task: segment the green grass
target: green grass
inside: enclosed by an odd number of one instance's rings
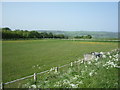
[[[37,75],[38,78],[36,84],[33,79],[28,80],[26,83],[21,85],[21,88],[54,88],[118,88],[118,79],[119,81],[118,74],[118,69],[120,68],[117,68],[119,63],[118,62],[118,54],[120,54],[120,51],[118,50],[116,51],[114,51],[110,52],[110,55],[106,54],[103,56],[105,56],[103,59],[103,57],[86,62],[83,63],[82,60],[75,61],[78,63],[74,63],[72,67],[70,65],[61,69],[60,67],[59,72],[54,72],[54,70],[49,72],[50,73],[46,73],[43,75]]]
[[[117,42],[86,42],[82,41],[60,40],[54,40],[46,39],[44,40],[25,40],[7,41],[3,41],[2,53],[3,67],[3,82],[5,82],[20,78],[26,76],[33,74],[35,72],[40,72],[52,68],[50,67],[60,66],[75,60],[79,58],[83,58],[83,54],[86,53],[88,53],[94,51],[109,51],[118,47]],[[34,66],[35,66],[35,68],[31,68]],[[41,68],[38,68],[39,66]],[[38,67],[37,66],[38,64]]]

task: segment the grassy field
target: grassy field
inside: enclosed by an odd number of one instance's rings
[[[114,49],[118,47],[118,43],[116,42],[96,42],[80,41],[62,40],[56,40],[45,39],[41,40],[25,40],[7,41],[3,41],[2,45],[2,52],[3,70],[3,82],[5,82],[20,78],[26,76],[33,74],[35,72],[40,72],[51,68],[52,67],[64,65],[64,64],[69,63],[72,61],[74,61],[79,58],[83,58],[83,54],[88,53],[94,51],[99,51],[97,52],[104,51],[109,51]]]
[[[43,75],[37,75],[37,79],[36,84],[33,79],[33,78],[26,81],[28,82],[25,83],[20,85],[19,83],[19,89],[20,87],[23,88],[118,88],[119,84],[118,69],[119,69],[118,55],[120,54],[120,50],[119,50],[116,49],[109,52],[103,54],[102,57],[93,59],[89,61],[83,62],[85,61],[80,59],[75,61],[74,61],[72,66],[70,65],[67,66],[62,68],[63,69],[59,68],[57,73],[55,70],[51,70]]]

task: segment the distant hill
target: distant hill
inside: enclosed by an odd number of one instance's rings
[[[118,38],[118,33],[116,32],[110,32],[96,31],[60,31],[46,30],[38,30],[38,32],[52,32],[54,34],[63,34],[68,36],[72,38],[76,36],[88,35],[92,35],[94,39],[95,38]]]

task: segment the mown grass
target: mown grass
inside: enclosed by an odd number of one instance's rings
[[[5,82],[20,78],[26,76],[33,74],[35,72],[40,72],[52,68],[50,67],[60,66],[75,60],[79,58],[83,58],[83,54],[88,53],[94,51],[99,51],[97,52],[104,51],[109,51],[116,48],[118,45],[118,43],[116,42],[95,42],[91,43],[82,41],[60,40],[53,40],[48,39],[44,40],[25,40],[7,41],[3,41],[2,44],[2,51],[3,69],[3,82]]]

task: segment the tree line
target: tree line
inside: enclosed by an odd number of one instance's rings
[[[37,39],[48,38],[57,38],[61,39],[65,38],[63,39],[67,38],[68,38],[68,37],[62,34],[54,34],[50,32],[51,33],[43,32],[32,31],[24,30],[16,30],[12,31],[10,28],[6,27],[4,28],[2,28],[2,39],[30,39],[34,38],[32,39],[39,38]]]
[[[73,38],[82,39],[91,39],[93,37],[90,35],[84,35],[82,36],[76,36]]]

